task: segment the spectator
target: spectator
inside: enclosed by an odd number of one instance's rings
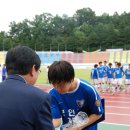
[[[5,64],[3,64],[2,71],[2,81],[4,81],[5,80],[7,76],[7,72]]]
[[[46,93],[33,86],[38,78],[40,65],[41,63],[40,59],[36,53],[31,49],[25,46],[18,46],[9,50],[6,56],[6,65],[8,77],[4,82],[0,83],[0,130],[53,130],[52,118],[51,114],[50,103],[50,96]]]

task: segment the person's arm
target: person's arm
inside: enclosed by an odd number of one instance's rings
[[[92,74],[92,69],[91,71],[90,78],[93,79],[92,76],[93,72]]]
[[[101,118],[102,114],[98,115],[97,114],[93,114],[89,116],[88,121],[86,124],[78,128],[80,130],[81,128],[81,130],[86,127],[92,124],[97,121],[97,120]]]
[[[34,128],[36,128],[33,130],[54,130],[54,127],[52,122],[52,118],[50,106],[50,96],[47,94],[46,93],[43,97],[43,99],[39,106],[39,111],[37,111],[36,115]]]
[[[51,92],[49,92],[51,96],[51,110],[52,115],[53,119],[53,126],[56,128],[60,126],[62,122],[61,116],[61,112],[59,108],[58,102],[54,96],[52,95],[54,94],[51,95]]]
[[[125,73],[123,69],[122,70],[123,75],[124,77]]]
[[[114,80],[116,75],[115,72],[115,68],[113,68],[113,78]]]
[[[81,130],[90,125],[97,121],[97,120],[101,118],[102,115],[101,115],[94,114],[90,115],[88,119],[85,120],[89,120],[85,122],[88,122],[86,124],[79,127],[78,127],[74,128],[76,127],[72,128],[74,127],[70,128],[66,128],[66,130]]]
[[[96,69],[97,77],[99,80],[99,75],[98,68]]]
[[[89,111],[90,109],[91,113],[88,118],[88,122],[86,122],[86,124],[82,125],[84,126],[79,127],[79,130],[91,125],[92,124],[98,120],[99,119],[100,119],[103,113],[103,109],[100,97],[95,89],[95,87],[94,89],[91,85],[88,87],[92,88],[90,89],[88,95],[87,100],[89,107]]]
[[[61,124],[61,120],[62,122],[61,118],[57,118],[59,119],[53,119],[53,124],[55,128],[59,127]]]

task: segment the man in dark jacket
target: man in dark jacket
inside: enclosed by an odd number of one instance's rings
[[[5,60],[7,71],[8,77],[4,82],[0,83],[0,130],[54,130],[52,123],[52,120],[50,106],[50,96],[46,93],[33,86],[35,83],[37,79],[39,74],[39,70],[41,62],[37,54],[31,49],[25,46],[18,46],[9,50],[6,56],[6,62]]]

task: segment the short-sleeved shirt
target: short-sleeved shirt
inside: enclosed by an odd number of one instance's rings
[[[65,124],[69,122],[69,118],[70,119],[74,118],[76,114],[80,111],[86,112],[89,115],[93,114],[97,114],[99,115],[103,113],[103,109],[101,104],[101,100],[97,92],[93,86],[91,84],[84,80],[81,80],[77,79],[78,83],[77,88],[74,90],[70,92],[64,93],[66,94],[61,94],[54,88],[50,90],[49,94],[51,95],[52,99],[51,105],[52,115],[54,119],[62,118],[63,124]],[[84,130],[97,130],[97,124],[87,128],[82,129]]]
[[[108,67],[107,72],[107,77],[110,78],[114,78],[113,76],[114,70],[114,68],[112,68]]]
[[[2,76],[6,76],[7,71],[5,66],[4,68],[3,66],[2,71]]]
[[[123,76],[123,74],[124,72],[122,68],[114,68],[115,76],[116,79],[124,77]]]
[[[106,73],[108,69],[108,66],[106,65],[104,65],[103,68]]]
[[[94,79],[98,79],[98,77],[97,68],[93,68],[91,71],[91,78]]]
[[[126,69],[125,71],[126,79],[130,79],[130,69]]]
[[[104,72],[104,68],[105,67],[101,66],[97,68],[99,78],[104,78],[105,70]]]

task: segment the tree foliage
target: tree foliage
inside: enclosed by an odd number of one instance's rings
[[[0,50],[7,50],[10,48],[20,44],[28,46],[35,50],[40,51],[48,51],[50,50],[55,51],[59,50],[60,51],[65,51],[65,50],[77,52],[88,51],[93,51],[99,49],[104,50],[110,48],[117,48],[130,49],[130,13],[125,12],[120,15],[116,12],[111,16],[108,15],[110,14],[105,13],[100,16],[96,16],[94,11],[92,9],[88,8],[84,8],[76,11],[76,12],[72,17],[68,17],[65,13],[63,16],[57,16],[59,15],[54,16],[48,13],[44,13],[39,15],[36,15],[32,21],[26,19],[18,23],[14,21],[9,24],[10,28],[9,32],[0,31]]]

